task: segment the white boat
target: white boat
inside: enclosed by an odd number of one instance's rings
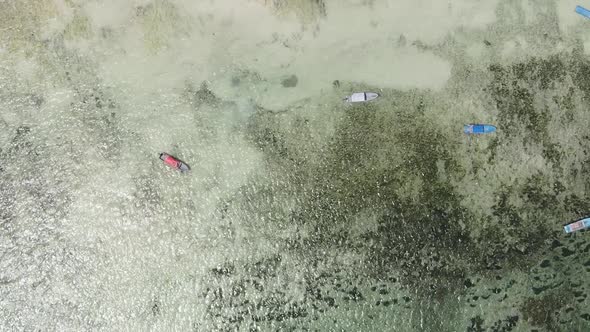
[[[358,93],[354,93],[351,95],[344,98],[344,101],[352,103],[355,102],[364,102],[376,99],[379,95],[379,94],[371,92],[360,92]]]
[[[565,233],[571,233],[580,230],[588,228],[590,228],[590,217],[586,217],[588,218],[584,218],[577,221],[564,226]]]

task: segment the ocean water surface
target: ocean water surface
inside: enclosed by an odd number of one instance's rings
[[[585,231],[566,236],[562,226],[590,213],[590,21],[573,12],[577,2],[500,0],[477,1],[353,0],[0,0],[0,330],[13,331],[536,331],[590,331],[590,239]],[[186,175],[166,167],[157,157],[165,151],[187,162],[193,169]],[[497,133],[474,137],[463,134],[464,123],[494,123]],[[378,92],[381,97],[369,103],[345,104],[344,96],[363,91]]]

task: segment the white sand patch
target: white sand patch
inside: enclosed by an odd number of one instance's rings
[[[476,59],[478,59],[482,57],[485,51],[485,45],[482,43],[475,43],[477,44],[472,44],[467,47],[466,51],[468,56],[475,60]]]
[[[122,27],[128,24],[130,18],[134,13],[134,4],[138,5],[138,1],[131,2],[129,1],[105,0],[103,1],[97,1],[87,2],[83,7],[84,11],[89,17],[94,27],[99,28],[107,27],[114,28]]]
[[[437,43],[449,32],[458,27],[473,28],[482,28],[495,21],[495,9],[497,1],[452,2],[415,1],[397,1],[389,0],[375,5],[371,14],[372,18],[395,31],[406,34],[409,39],[419,39],[426,43]],[[348,17],[354,17],[362,20],[361,10],[356,16],[351,13]],[[335,8],[337,2],[332,2]]]
[[[35,60],[28,58],[22,58],[18,60],[14,68],[15,72],[24,79],[27,80],[32,79],[36,73],[38,69],[38,65]]]
[[[332,80],[361,82],[379,87],[398,88],[440,88],[450,76],[450,64],[429,52],[417,49],[410,44],[417,40],[423,43],[438,43],[456,27],[482,28],[495,20],[495,1],[466,4],[457,4],[404,1],[384,1],[368,6],[358,1],[327,1],[328,16],[319,19],[316,23],[302,25],[294,15],[277,17],[273,11],[259,2],[243,1],[237,10],[235,1],[222,0],[209,3],[186,1],[171,2],[179,17],[178,25],[183,29],[160,27],[166,46],[154,53],[145,48],[146,28],[135,15],[139,3],[89,2],[84,8],[95,30],[95,39],[101,38],[97,32],[102,28],[123,29],[121,34],[115,33],[115,40],[106,47],[97,41],[92,45],[77,44],[78,48],[96,48],[96,53],[105,55],[101,62],[101,76],[107,82],[137,96],[137,100],[145,100],[148,95],[175,88],[187,80],[195,82],[210,81],[215,92],[223,97],[234,95],[225,74],[236,68],[246,69],[258,73],[265,80],[259,88],[248,90],[255,95],[246,96],[268,108],[281,108],[297,100],[314,96],[331,87]],[[285,91],[280,82],[287,75],[297,75],[298,85]],[[408,45],[398,45],[397,40],[403,35]]]

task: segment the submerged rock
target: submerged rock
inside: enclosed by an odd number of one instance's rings
[[[296,75],[292,75],[286,78],[281,81],[281,85],[286,88],[289,88],[297,86],[298,80],[297,76]]]

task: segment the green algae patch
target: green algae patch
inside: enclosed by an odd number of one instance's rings
[[[168,1],[164,0],[157,0],[150,3],[145,6],[141,6],[136,9],[136,15],[144,33],[144,42],[147,50],[151,52],[156,53],[167,47],[170,39],[170,35],[185,31],[186,25],[183,18],[175,5]]]
[[[276,15],[281,16],[293,15],[304,24],[309,24],[314,22],[321,18],[326,16],[326,6],[324,0],[277,0],[273,1],[264,1],[269,4]]]
[[[569,297],[573,294],[569,293],[555,293],[546,295],[540,298],[527,298],[522,304],[520,308],[524,318],[530,325],[537,326],[545,326],[549,328],[549,330],[559,330],[558,324],[556,318],[561,310],[568,303]]]
[[[447,95],[430,91],[381,90],[382,97],[375,102],[347,105],[337,100],[311,106],[304,104],[281,110],[257,109],[246,125],[245,138],[264,155],[267,180],[256,178],[235,196],[232,204],[253,217],[247,223],[268,238],[275,238],[281,249],[305,265],[333,264],[350,276],[362,276],[371,281],[389,283],[391,278],[417,296],[414,302],[444,303],[459,295],[478,290],[484,294],[472,295],[469,301],[431,315],[427,324],[435,328],[443,315],[459,315],[462,306],[472,306],[477,301],[506,301],[505,305],[521,306],[509,290],[514,281],[502,288],[480,289],[490,280],[497,280],[508,273],[527,273],[547,252],[549,244],[558,236],[563,222],[588,212],[589,139],[583,124],[589,120],[587,108],[581,101],[586,97],[585,82],[576,82],[575,70],[588,60],[574,53],[564,53],[553,57],[529,59],[519,63],[475,69],[473,75],[487,78],[481,85],[483,98],[491,103],[483,105],[490,113],[490,122],[498,127],[498,133],[467,139],[461,132],[463,118]],[[504,311],[500,317],[478,320],[471,314],[473,330],[489,328],[511,329],[535,316],[535,304],[520,307],[528,316]],[[326,263],[333,255],[355,264]],[[386,297],[375,302],[375,306],[392,305],[394,300]],[[359,302],[368,301],[367,293],[359,288],[360,296],[350,296]],[[338,82],[339,90],[353,87],[347,82]],[[328,303],[339,303],[338,298],[330,294]],[[375,87],[354,87],[372,92]],[[317,119],[331,120],[329,126]]]
[[[74,16],[72,20],[66,27],[64,33],[64,37],[66,40],[87,39],[91,37],[93,33],[91,25],[88,17],[78,12]]]
[[[465,275],[488,274],[503,270],[527,270],[546,245],[546,241],[562,218],[584,209],[584,192],[568,192],[576,178],[571,171],[580,167],[565,151],[580,151],[584,143],[578,139],[561,139],[560,125],[582,122],[585,118],[575,101],[585,94],[572,78],[573,55],[566,54],[507,66],[495,65],[488,68],[493,77],[486,88],[497,112],[498,135],[478,139],[490,141],[487,145],[477,144],[473,147],[461,138],[460,130],[452,131],[433,114],[446,111],[441,96],[427,91],[384,91],[380,102],[346,106],[335,103],[317,111],[335,115],[334,130],[319,144],[303,134],[315,132],[315,123],[303,120],[304,116],[293,111],[281,112],[260,111],[249,120],[248,137],[267,157],[271,178],[280,178],[282,185],[269,190],[289,191],[296,194],[296,205],[283,214],[306,230],[296,250],[322,250],[338,248],[363,254],[372,269],[361,271],[375,278],[396,271],[409,286],[422,290],[450,288],[460,289]],[[581,131],[582,127],[571,127],[575,131]],[[465,163],[465,158],[472,159],[472,163]],[[480,192],[472,188],[486,188]]]
[[[3,31],[0,35],[0,41],[2,41],[2,47],[12,52],[23,50],[29,55],[39,47],[41,29],[50,19],[54,19],[59,14],[54,1],[46,0],[35,1],[35,0],[14,1],[0,1],[0,31]]]
[[[289,114],[260,113],[251,118],[250,139],[264,152],[269,155],[272,169],[282,174],[290,174],[299,205],[290,213],[294,221],[315,231],[306,235],[306,250],[346,246],[358,248],[374,266],[370,272],[373,276],[397,269],[401,270],[406,280],[422,280],[429,276],[434,280],[440,280],[442,275],[446,275],[445,281],[464,275],[464,264],[458,262],[462,254],[468,252],[469,238],[461,228],[460,220],[470,217],[468,211],[460,206],[460,195],[450,181],[464,173],[455,159],[455,145],[447,143],[452,140],[424,114],[434,109],[433,99],[426,94],[415,91],[406,93],[392,90],[390,103],[369,103],[351,107],[335,105],[325,111],[340,114],[334,132],[324,145],[309,146],[304,151],[301,142],[310,142],[302,137],[303,133],[314,131],[302,129],[314,125],[301,120],[287,121]],[[376,216],[377,227],[373,231],[357,233],[350,229],[363,229],[359,224],[367,221],[356,216],[364,214]]]

